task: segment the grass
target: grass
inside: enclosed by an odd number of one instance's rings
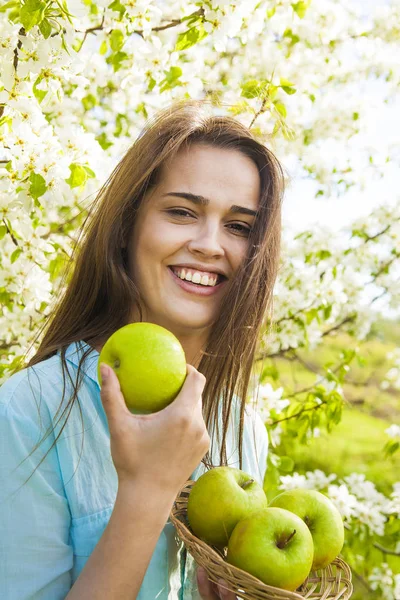
[[[341,478],[354,472],[361,473],[368,479],[374,482],[378,490],[386,495],[391,493],[393,483],[399,480],[400,466],[400,457],[399,452],[390,458],[384,459],[383,447],[387,439],[385,431],[392,422],[365,414],[356,408],[348,408],[344,410],[342,420],[330,434],[322,430],[320,437],[310,439],[307,445],[296,444],[290,447],[282,448],[282,453],[290,455],[295,462],[296,470],[301,473],[311,470],[320,469],[327,473],[335,473]]]

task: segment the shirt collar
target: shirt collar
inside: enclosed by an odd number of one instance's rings
[[[82,340],[77,342],[73,342],[67,347],[65,357],[66,359],[77,367],[84,353],[91,349],[91,353],[86,358],[82,368],[85,374],[96,383],[100,387],[97,371],[99,352]],[[62,353],[58,349],[57,354]]]

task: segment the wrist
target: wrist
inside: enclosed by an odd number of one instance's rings
[[[125,504],[132,504],[136,506],[145,506],[149,509],[153,509],[159,511],[170,511],[175,500],[180,490],[173,490],[161,485],[154,480],[144,479],[138,479],[132,480],[124,479],[120,479],[118,485],[117,499]]]

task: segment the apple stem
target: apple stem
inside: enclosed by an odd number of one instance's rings
[[[251,479],[246,481],[241,485],[242,489],[246,489],[248,487],[253,483],[254,483],[254,479]]]
[[[292,530],[294,531],[289,535],[289,537],[284,540],[280,543],[277,544],[280,549],[282,549],[286,546],[296,533],[296,530]]]

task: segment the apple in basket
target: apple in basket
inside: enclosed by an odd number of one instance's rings
[[[226,561],[261,580],[263,583],[290,591],[294,591],[305,581],[309,574],[312,566],[314,550],[312,537],[309,529],[302,519],[295,514],[285,509],[269,507],[239,522],[234,529],[229,540]]]
[[[227,546],[229,538],[234,528],[239,521],[268,506],[268,502],[262,486],[248,474],[239,469],[222,465],[205,472],[194,484],[189,495],[187,507],[187,515],[190,526],[194,534],[200,539],[211,545],[221,548]]]
[[[283,491],[271,501],[269,507],[277,507],[291,511],[301,518],[309,528],[313,539],[314,549],[314,556],[312,570],[322,569],[332,562],[338,555],[343,547],[344,539],[344,527],[342,518],[338,510],[331,500],[323,494],[315,490],[305,489],[298,489]]]

